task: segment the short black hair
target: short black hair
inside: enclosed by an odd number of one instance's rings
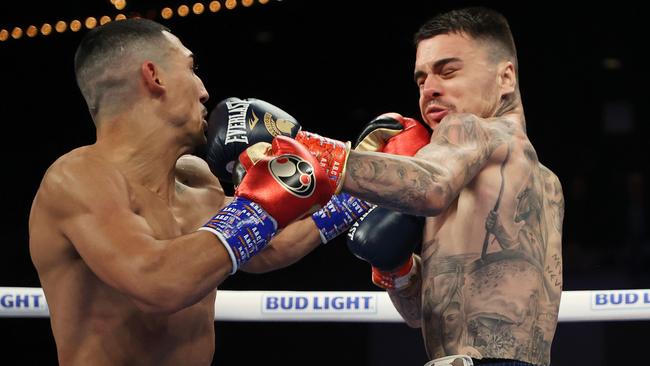
[[[74,69],[77,82],[93,116],[97,113],[99,107],[105,96],[106,92],[113,88],[124,87],[115,72],[112,77],[110,70],[116,70],[126,62],[125,57],[131,55],[140,55],[144,57],[149,57],[163,50],[165,44],[170,41],[164,36],[163,31],[171,32],[168,28],[154,21],[142,18],[134,18],[125,20],[113,21],[91,30],[85,35],[77,49],[74,60]]]
[[[492,9],[484,7],[468,7],[449,11],[435,16],[423,24],[414,36],[414,43],[416,47],[422,41],[438,35],[454,33],[461,34],[465,34],[476,40],[487,41],[496,45],[499,50],[497,57],[510,59],[517,69],[517,59],[515,43],[508,21],[502,14]]]

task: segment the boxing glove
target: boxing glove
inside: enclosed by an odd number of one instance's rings
[[[380,207],[374,206],[351,227],[347,235],[347,245],[350,251],[357,257],[369,263],[372,268],[372,280],[377,286],[387,289],[399,289],[407,286],[415,271],[413,256],[413,251],[422,240],[422,236],[424,225],[424,217],[409,215]]]
[[[421,148],[430,142],[431,129],[414,119],[401,116],[397,113],[385,113],[374,119],[365,126],[355,144],[355,150],[364,151],[373,151],[406,156],[413,156]],[[350,149],[350,143],[335,140],[304,131],[299,131],[295,138],[306,146],[314,154],[333,180],[337,181],[338,193],[344,179],[346,164]]]
[[[327,243],[342,233],[348,230],[353,223],[371,207],[370,203],[352,196],[343,192],[331,197],[330,201],[325,204],[321,209],[312,214],[312,218],[319,232],[322,243]],[[233,170],[233,183],[236,189],[246,174],[246,171],[242,164],[237,161]]]
[[[262,100],[251,98],[243,99],[232,97],[219,102],[210,113],[208,121],[206,160],[213,174],[223,181],[232,183],[232,176],[234,165],[241,153],[247,148],[259,142],[271,142],[275,136],[281,135],[295,137],[301,128],[296,119],[284,111]]]
[[[355,150],[366,151],[378,151],[386,153],[407,156],[413,156],[421,148],[430,142],[431,130],[429,127],[412,118],[404,117],[397,113],[391,112],[380,115],[365,125],[361,133],[355,143]]]
[[[413,256],[413,249],[421,242],[424,223],[424,218],[410,215],[375,206],[370,211],[354,224],[348,233],[348,247],[354,255],[370,263],[372,268],[372,280],[377,286],[387,289],[397,289],[407,286],[415,271]],[[430,142],[431,129],[416,120],[392,112],[382,114],[368,123],[363,129],[355,144],[355,150],[377,151],[399,155],[412,156],[421,148]]]
[[[314,133],[303,131],[299,131],[295,139],[306,147],[318,161],[321,168],[325,170],[329,178],[335,184],[336,188],[335,193],[339,193],[343,184],[345,168],[351,147],[350,141],[346,142],[331,139]]]
[[[301,131],[301,126],[294,117],[274,105],[259,99],[251,98],[243,99],[231,97],[221,101],[212,111],[209,116],[207,137],[206,160],[213,174],[225,182],[236,183],[233,179],[233,175],[237,159],[242,152],[249,147],[259,142],[271,142],[275,136],[287,136],[292,137],[309,147],[318,160],[320,165],[325,169],[333,180],[340,182],[342,177],[341,173],[349,150],[349,144],[320,136],[316,134]]]
[[[258,143],[248,148],[240,155],[239,160],[245,170],[246,174],[235,191],[235,196],[246,198],[259,204],[277,221],[280,229],[296,219],[312,213],[327,203],[334,193],[335,184],[320,167],[314,156],[302,145],[293,139],[283,136],[279,136],[273,139],[272,144],[264,143]]]
[[[258,143],[245,150],[240,156],[240,161],[247,173],[235,191],[234,200],[220,211],[199,230],[206,230],[216,235],[225,247],[232,261],[232,273],[258,253],[265,247],[279,229],[285,226],[290,222],[312,212],[327,203],[333,193],[334,186],[311,153],[299,143],[287,137],[281,136],[274,138],[272,143]]]
[[[370,151],[378,151],[401,155],[413,155],[423,146],[429,143],[431,131],[428,127],[411,118],[404,117],[397,113],[385,113],[374,119],[365,126],[355,145],[355,150]],[[370,208],[370,204],[347,194],[343,193],[338,196],[334,196],[325,207],[312,215],[314,221],[319,230],[324,244],[346,230],[363,214]],[[312,146],[300,136],[309,134],[301,131],[298,138],[310,148]],[[316,135],[313,139],[323,138]]]

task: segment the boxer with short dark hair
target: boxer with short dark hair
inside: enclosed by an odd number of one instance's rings
[[[373,265],[373,282],[386,289],[397,309],[410,326],[421,327],[431,365],[549,365],[562,288],[562,264],[561,243],[564,202],[561,185],[556,175],[540,163],[536,152],[526,133],[526,125],[519,87],[516,49],[507,20],[499,13],[482,7],[455,10],[436,16],[422,26],[415,36],[416,50],[414,79],[419,90],[419,104],[423,120],[434,130],[431,140],[412,157],[373,152],[350,151],[342,176],[344,191],[382,207],[426,218],[420,257],[412,254],[419,233],[395,234],[401,219],[383,221],[375,209],[359,222],[351,236],[350,250]],[[383,276],[374,276],[381,265]]]
[[[96,142],[76,149],[58,158],[45,173],[32,205],[29,224],[30,253],[46,297],[60,365],[210,365],[214,352],[214,308],[217,285],[236,271],[265,272],[292,264],[322,243],[321,232],[310,214],[323,205],[322,215],[338,209],[336,217],[323,219],[321,225],[335,237],[339,221],[354,222],[354,201],[328,202],[338,186],[303,145],[287,137],[277,137],[264,146],[240,152],[247,174],[232,197],[226,197],[219,182],[206,162],[189,154],[205,142],[207,90],[195,72],[194,56],[166,27],[144,18],[110,22],[89,32],[82,41],[75,56],[75,75],[98,132]]]

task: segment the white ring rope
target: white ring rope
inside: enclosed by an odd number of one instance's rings
[[[215,304],[215,320],[224,321],[283,321],[364,322],[403,322],[402,318],[395,309],[386,292],[382,291],[244,291],[218,290]],[[562,293],[559,315],[559,322],[594,321],[650,320],[650,289],[638,289],[636,290],[610,290],[566,291]],[[42,288],[12,287],[0,287],[0,317],[27,318],[50,317]]]

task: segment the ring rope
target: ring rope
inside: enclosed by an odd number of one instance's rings
[[[219,290],[215,302],[215,321],[247,321],[338,322],[404,322],[385,291],[245,291]],[[634,290],[607,290],[563,291],[561,298],[558,320],[562,322],[645,320],[650,320],[650,289],[636,289]],[[40,318],[49,317],[49,311],[42,288],[27,287],[0,287],[0,317],[23,318]]]

